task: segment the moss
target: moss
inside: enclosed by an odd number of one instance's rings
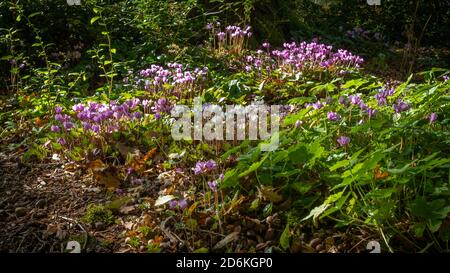
[[[83,218],[83,221],[90,224],[94,224],[98,222],[101,222],[106,225],[110,225],[114,223],[114,217],[112,211],[108,209],[101,205],[90,204],[87,208],[86,213]]]

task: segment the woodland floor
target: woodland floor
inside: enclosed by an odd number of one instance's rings
[[[194,234],[185,229],[177,228],[177,220],[173,216],[165,217],[164,211],[147,208],[141,205],[156,199],[159,191],[170,183],[163,183],[154,175],[138,186],[129,185],[123,188],[124,201],[113,210],[116,217],[115,223],[106,227],[103,223],[87,224],[81,220],[89,203],[112,204],[109,200],[111,195],[94,181],[91,175],[75,164],[54,162],[30,164],[21,164],[17,154],[8,154],[0,153],[0,231],[0,252],[64,252],[67,242],[73,240],[79,241],[84,252],[147,252],[144,246],[131,246],[128,242],[131,236],[144,236],[137,231],[140,226],[154,227],[154,233],[149,236],[161,247],[161,252],[189,252],[198,249],[196,241],[201,241],[216,252],[224,251],[223,245],[227,243],[233,252],[246,252],[252,247],[258,252],[268,251],[269,247],[278,245],[276,238],[282,230],[277,212],[265,219],[253,219],[236,211],[224,219],[222,233],[209,231],[208,218],[198,222],[200,226]],[[294,242],[291,252],[363,252],[367,243],[373,237],[365,231],[354,229],[342,232],[321,229],[302,234],[301,241]]]

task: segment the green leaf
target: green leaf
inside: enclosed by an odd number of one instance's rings
[[[332,171],[333,171],[342,167],[347,166],[349,165],[350,161],[348,160],[342,160],[338,162],[333,165],[334,166],[329,167],[329,170]]]
[[[90,21],[91,24],[93,24],[102,17],[98,16],[95,16],[97,17],[93,17]]]
[[[254,163],[245,171],[239,174],[238,177],[240,178],[244,177],[249,174],[257,170],[267,158],[270,153],[266,153],[266,155],[259,161]]]
[[[290,242],[290,234],[289,223],[285,228],[283,232],[280,237],[280,245],[283,250],[287,250],[289,248]]]

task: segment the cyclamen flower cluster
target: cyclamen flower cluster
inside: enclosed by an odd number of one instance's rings
[[[230,25],[225,28],[225,31],[218,31],[213,33],[217,38],[217,43],[219,52],[222,52],[225,48],[235,53],[239,53],[243,50],[245,38],[248,38],[252,36],[251,27],[247,25],[243,30],[240,26]]]
[[[162,90],[167,86],[171,86],[170,90],[176,95],[181,91],[187,89],[194,89],[196,83],[205,80],[208,73],[208,67],[196,68],[192,71],[187,69],[188,67],[179,63],[168,63],[167,68],[157,65],[151,65],[150,68],[144,69],[139,72],[140,78],[135,79],[138,85],[139,86],[143,86],[145,90],[153,91],[154,92]]]
[[[286,73],[296,73],[301,71],[326,69],[331,70],[335,70],[339,73],[344,69],[355,68],[359,68],[364,61],[361,57],[354,55],[348,51],[340,48],[337,52],[332,52],[333,46],[322,44],[314,42],[308,43],[303,41],[299,44],[293,43],[284,43],[282,50],[265,51],[261,50],[257,51],[258,56],[249,56],[246,58],[247,64],[247,69],[252,68],[258,70],[264,69],[271,70],[275,68],[279,68]],[[268,49],[269,45],[265,43],[262,48]]]
[[[169,114],[171,110],[173,107],[170,103],[166,98],[162,98],[158,99],[152,108],[152,110],[155,114],[155,118],[158,119],[160,119],[161,118],[161,114],[164,113]]]
[[[375,96],[376,100],[378,101],[378,105],[382,106],[383,105],[387,105],[388,103],[388,98],[394,94],[394,90],[393,88],[389,88],[383,87]]]
[[[117,131],[121,128],[122,122],[124,125],[127,121],[141,118],[142,114],[138,109],[143,103],[137,97],[122,104],[118,104],[114,101],[112,101],[108,104],[102,103],[90,102],[86,104],[77,104],[72,107],[72,110],[76,113],[74,118],[66,114],[62,114],[62,108],[57,106],[54,119],[61,124],[63,129],[67,131],[75,127],[75,123],[78,121],[85,132],[91,132],[95,134],[106,133],[112,133]],[[54,125],[50,128],[52,132],[58,132],[62,129],[56,125]]]
[[[195,168],[192,170],[194,170],[194,174],[197,175],[202,174],[215,170],[217,166],[216,162],[213,160],[209,160],[207,161],[201,162],[197,162]]]

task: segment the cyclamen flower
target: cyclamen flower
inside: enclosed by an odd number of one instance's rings
[[[369,118],[373,117],[377,112],[378,111],[372,108],[368,108],[367,111],[367,115],[368,113]]]
[[[394,89],[390,88],[384,88],[375,95],[376,100],[377,98],[378,103],[380,106],[385,105],[387,105],[388,101],[387,100],[388,97],[393,95],[394,93]]]
[[[438,115],[434,112],[429,115],[429,119],[430,123],[434,123],[438,118]]]
[[[57,106],[55,109],[55,113],[57,114],[61,114],[62,110],[62,107],[61,106]]]
[[[220,32],[216,34],[218,35],[217,36],[219,40],[224,40],[226,34],[224,32]]]
[[[217,192],[217,182],[215,181],[211,181],[207,183],[209,184],[208,185],[211,190],[211,191],[216,192]]]
[[[186,208],[187,206],[188,205],[186,200],[184,199],[182,199],[178,201],[177,200],[173,200],[169,202],[169,208],[172,209],[176,209],[177,207],[182,210]]]
[[[323,107],[323,104],[319,101],[317,102],[312,104],[312,107],[315,109],[319,109]]]
[[[361,102],[361,98],[359,96],[355,95],[351,95],[350,97],[349,95],[350,102],[355,105],[359,105]]]
[[[340,146],[345,146],[349,144],[351,140],[349,137],[345,136],[341,136],[337,139],[337,143],[338,142]]]
[[[178,205],[181,210],[185,209],[187,206],[188,205],[186,200],[184,199],[182,199],[178,201]]]
[[[178,201],[176,200],[171,200],[169,203],[169,208],[171,209],[175,209],[177,207],[178,203]]]
[[[327,115],[328,120],[332,121],[336,121],[340,120],[341,116],[335,112],[328,112]]]
[[[400,113],[405,111],[409,109],[411,107],[401,99],[398,99],[396,103],[396,104],[393,105],[394,110],[396,113]]]
[[[61,145],[66,145],[66,142],[64,138],[60,138],[56,141]]]
[[[445,75],[442,77],[445,83],[446,82],[449,80],[449,76],[447,75]]]
[[[72,107],[72,110],[76,112],[82,112],[84,109],[84,105],[80,103],[81,104],[77,104]]]
[[[63,125],[64,129],[69,130],[74,127],[74,124],[72,122],[66,121],[62,123],[64,124]]]
[[[195,167],[194,170],[194,174],[196,175],[205,173],[216,169],[217,166],[215,161],[213,160],[207,160],[209,161],[201,162],[197,162]]]
[[[58,126],[54,125],[51,126],[51,131],[54,132],[59,132],[60,130],[60,128]]]

